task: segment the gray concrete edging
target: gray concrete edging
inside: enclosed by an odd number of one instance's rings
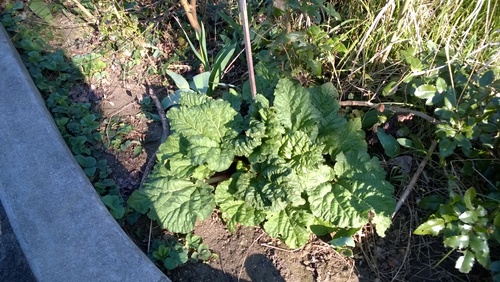
[[[0,24],[0,199],[14,232],[35,277],[39,281],[170,281],[142,252],[123,231],[110,214],[93,187],[67,147],[30,76],[4,28]]]

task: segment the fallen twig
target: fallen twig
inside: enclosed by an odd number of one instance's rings
[[[86,20],[92,23],[94,23],[96,22],[95,18],[81,3],[77,0],[71,0],[80,10],[81,11],[85,14],[87,18]]]
[[[431,145],[426,156],[419,165],[419,166],[405,190],[401,197],[398,201],[394,212],[392,216],[393,219],[395,215],[401,207],[402,205],[408,197],[410,193],[415,185],[426,164],[432,155],[436,147],[437,143],[434,139]]]
[[[160,117],[160,119],[162,126],[162,134],[160,139],[162,143],[166,140],[169,134],[169,127],[167,119],[164,111],[161,105],[161,103],[156,95],[155,91],[151,88],[151,84],[146,80],[146,90],[154,102],[158,113]],[[141,188],[147,177],[150,173],[155,163],[156,159],[156,155],[157,149],[155,151],[149,159],[146,166],[140,183]]]
[[[385,104],[381,104],[373,103],[366,101],[339,101],[340,106],[357,106],[368,107],[378,109],[382,108],[382,112],[384,109],[386,110],[397,113],[409,113],[422,118],[434,124],[440,124],[441,122],[434,118],[422,112],[410,109],[403,108],[395,106]]]
[[[286,249],[278,247],[265,243],[261,243],[260,245],[265,247],[275,249],[281,251],[292,253],[297,251],[299,249]]]

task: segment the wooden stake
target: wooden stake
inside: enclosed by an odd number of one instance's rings
[[[247,64],[249,75],[251,94],[254,99],[257,92],[256,89],[256,84],[254,72],[252,53],[251,47],[250,34],[248,23],[247,7],[246,0],[239,0],[240,11],[242,19],[243,26],[244,40],[246,52]]]

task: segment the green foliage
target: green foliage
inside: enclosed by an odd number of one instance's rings
[[[189,83],[181,76],[171,71],[167,70],[166,72],[173,80],[180,91],[195,91],[213,96],[215,89],[219,84],[221,78],[230,60],[236,49],[237,44],[235,43],[228,44],[217,53],[212,66],[210,66],[210,62],[207,50],[205,29],[203,23],[201,25],[201,34],[196,34],[200,47],[200,51],[199,53],[190,40],[187,34],[183,29],[185,35],[193,52],[201,63],[206,71],[193,77],[193,82]]]
[[[183,244],[177,239],[162,241],[157,240],[153,242],[153,250],[152,254],[153,260],[160,262],[162,266],[168,270],[172,270],[188,262],[195,263],[200,261],[205,262],[209,261],[218,257],[215,253],[212,253],[206,244],[202,242],[202,238],[189,232],[185,238],[185,243]]]
[[[140,144],[135,147],[134,151],[140,153],[142,151],[142,147],[139,142],[137,141],[126,140],[127,135],[133,130],[133,126],[125,121],[120,120],[120,118],[115,116],[111,118],[108,121],[102,122],[107,125],[103,133],[103,143],[106,148],[111,148],[117,151],[126,151],[128,147],[129,147],[136,143]]]
[[[127,202],[131,207],[159,222],[162,227],[173,232],[187,233],[193,230],[195,221],[207,218],[217,205],[230,230],[235,230],[238,224],[249,226],[261,226],[273,237],[281,239],[292,248],[302,247],[308,241],[310,232],[332,228],[360,228],[371,220],[376,226],[378,234],[383,236],[391,222],[390,216],[394,210],[393,187],[385,179],[385,174],[378,161],[367,154],[360,119],[348,121],[337,113],[339,109],[336,91],[332,84],[306,89],[287,79],[281,79],[276,86],[272,101],[259,94],[246,114],[240,114],[242,99],[234,94],[226,93],[222,99],[215,99],[192,92],[182,93],[178,107],[171,108],[168,115],[174,133],[160,147],[157,154],[158,163],[142,189],[133,193]]]
[[[456,250],[462,254],[458,259],[455,266],[460,272],[467,273],[470,271],[475,261],[479,262],[485,269],[490,269],[490,249],[489,245],[494,241],[500,244],[500,208],[498,204],[500,200],[492,194],[487,201],[477,197],[475,188],[469,188],[463,196],[451,193],[450,198],[446,203],[440,205],[436,212],[425,222],[424,222],[413,232],[418,235],[442,235],[445,246]],[[424,207],[435,207],[435,202],[442,200],[435,196],[430,197],[432,198],[423,199],[420,205]]]
[[[83,74],[87,77],[95,77],[101,79],[107,76],[107,72],[105,71],[107,64],[101,59],[102,55],[94,53],[90,53],[85,55],[77,55],[72,58],[72,62],[79,67]]]
[[[176,242],[175,243],[165,244],[160,244],[157,249],[153,252],[153,256],[156,260],[160,261],[167,270],[171,270],[185,263],[189,260],[188,253],[188,248]]]
[[[440,156],[444,158],[453,154],[456,148],[460,148],[463,154],[468,157],[476,157],[484,152],[481,150],[492,151],[500,145],[500,102],[499,89],[500,81],[495,78],[494,70],[489,70],[479,73],[465,64],[458,63],[446,64],[443,58],[431,51],[427,54],[415,55],[410,51],[406,51],[404,55],[407,61],[418,61],[420,65],[428,65],[427,61],[432,60],[437,64],[441,64],[437,71],[427,72],[423,75],[410,77],[408,83],[410,91],[414,96],[425,101],[425,105],[434,108],[434,114],[440,123],[436,127],[436,137],[440,140],[439,147]]]
[[[52,23],[53,18],[51,13],[50,4],[45,3],[43,0],[32,0],[29,5],[30,10],[31,10],[38,16],[48,23]]]

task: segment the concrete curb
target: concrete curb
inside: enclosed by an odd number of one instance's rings
[[[41,97],[4,29],[0,24],[0,199],[19,243],[26,257],[34,275],[38,281],[170,281],[139,249],[127,236],[109,213],[64,142]]]

